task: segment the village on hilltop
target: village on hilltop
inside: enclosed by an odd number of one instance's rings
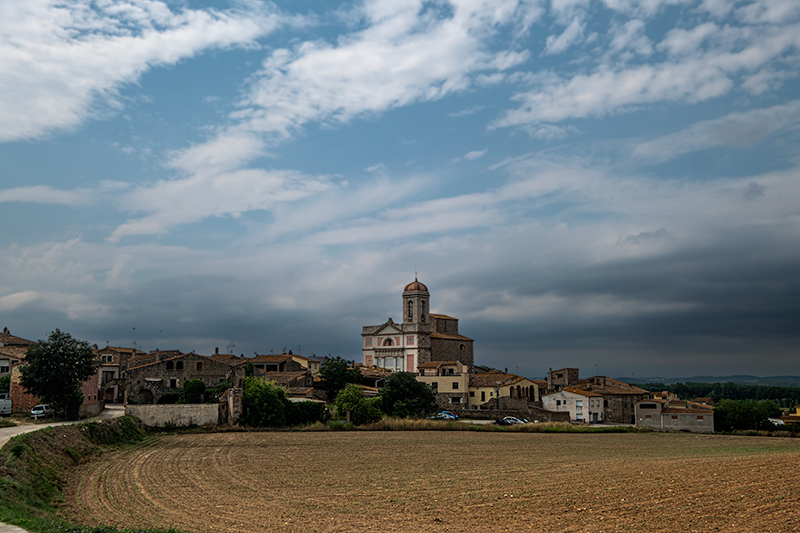
[[[402,323],[395,323],[391,317],[382,324],[362,327],[362,361],[353,365],[361,374],[360,386],[367,398],[376,396],[390,375],[397,372],[409,372],[436,392],[437,407],[462,416],[480,418],[517,417],[534,422],[556,421],[589,424],[622,424],[645,428],[709,433],[714,431],[714,407],[709,398],[681,399],[666,391],[654,393],[606,376],[597,376],[581,379],[577,368],[549,369],[545,379],[533,379],[475,364],[473,340],[459,332],[458,319],[447,315],[430,313],[430,293],[424,284],[415,279],[405,287],[402,296]],[[102,411],[106,403],[120,403],[128,406],[167,405],[175,402],[177,392],[188,380],[201,380],[208,388],[221,387],[226,390],[221,399],[220,421],[235,421],[240,406],[241,389],[246,375],[261,377],[285,389],[292,401],[329,401],[319,371],[328,358],[309,357],[288,353],[247,357],[216,351],[211,355],[171,350],[140,351],[134,348],[94,346],[99,365],[95,374],[84,383],[80,416],[93,416]],[[35,342],[15,336],[6,328],[0,335],[0,375],[10,374],[9,396],[16,411],[27,411],[39,403],[39,398],[28,393],[20,384],[20,369],[25,363],[26,350]]]

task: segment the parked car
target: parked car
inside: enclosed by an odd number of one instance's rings
[[[446,414],[451,416],[452,418],[457,419],[459,418],[457,414],[455,412],[446,410],[444,411],[443,411],[439,414]]]
[[[440,412],[433,416],[429,417],[429,419],[440,420],[456,420],[457,416],[452,415],[446,412]]]
[[[31,410],[31,417],[35,419],[39,418],[53,415],[53,410],[49,404],[43,404],[35,406]]]
[[[506,425],[504,426],[512,425],[528,423],[526,419],[521,419],[511,416],[507,416],[503,418],[499,418],[495,420],[494,424],[499,425]]]

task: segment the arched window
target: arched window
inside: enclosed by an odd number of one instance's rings
[[[425,301],[422,301],[420,307],[420,321],[424,323],[426,320]]]
[[[409,320],[413,319],[413,303],[410,299],[408,302],[408,318]]]
[[[464,344],[460,344],[459,349],[460,351],[464,351],[465,350],[465,346]]]
[[[384,341],[383,346],[392,346],[393,344],[393,342],[391,338],[388,338]]]
[[[183,361],[178,361],[176,364],[176,370],[183,370],[184,366],[184,365]]]
[[[166,365],[166,370],[173,370],[174,366],[172,361],[167,361],[165,367]]]

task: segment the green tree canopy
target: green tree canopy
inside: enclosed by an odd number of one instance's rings
[[[56,410],[62,410],[68,419],[77,419],[80,406],[83,400],[81,389],[82,384],[95,373],[99,363],[88,342],[75,339],[68,333],[62,333],[57,329],[48,336],[48,341],[40,341],[28,348],[24,364],[21,368],[20,384],[32,394],[39,397],[42,402],[53,405]]]
[[[286,391],[273,383],[254,377],[245,377],[242,401],[243,412],[239,419],[240,424],[256,427],[282,427],[286,425]]]
[[[203,403],[203,396],[207,390],[205,384],[202,380],[196,379],[192,379],[184,382],[180,395],[180,399],[181,403]]]
[[[243,413],[237,421],[241,424],[256,427],[280,427],[307,424],[323,420],[325,415],[325,404],[309,401],[294,403],[288,399],[286,390],[269,381],[254,377],[246,377],[245,380],[242,401]]]
[[[351,368],[350,363],[338,356],[324,362],[320,367],[320,376],[323,380],[323,386],[328,395],[328,401],[333,402],[338,393],[349,384],[360,384],[362,379],[360,371],[356,368]]]
[[[436,394],[428,384],[418,381],[413,374],[406,372],[398,372],[393,374],[386,380],[386,385],[380,393],[383,409],[386,414],[397,417],[421,417],[436,408]]]
[[[714,412],[715,431],[747,430],[763,430],[774,429],[774,425],[767,418],[776,417],[780,415],[780,407],[772,401],[759,401],[751,399],[747,400],[722,400],[715,405]]]
[[[360,425],[377,421],[381,419],[383,414],[379,406],[380,402],[380,398],[368,399],[366,398],[360,386],[354,384],[350,384],[337,395],[336,404],[337,410],[341,415],[350,412],[350,420],[353,424]]]

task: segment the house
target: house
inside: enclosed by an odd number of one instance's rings
[[[697,432],[702,433],[714,433],[714,407],[703,404],[680,400],[655,398],[636,402],[635,406],[636,420],[636,427],[664,430]]]
[[[100,362],[100,374],[99,393],[102,400],[109,403],[116,402],[122,402],[124,399],[124,389],[125,381],[121,377],[122,369],[126,368],[129,360],[145,354],[133,348],[115,347],[106,346],[104,349],[96,349],[94,351]]]
[[[431,361],[418,365],[417,381],[430,385],[437,394],[437,406],[441,409],[462,409],[467,407],[469,395],[469,367],[460,361]]]
[[[207,387],[213,387],[225,381],[234,384],[241,384],[244,379],[245,365],[240,361],[234,364],[193,353],[176,355],[162,360],[159,353],[156,361],[128,368],[123,372],[123,376],[126,381],[126,401],[144,404],[158,403],[164,396],[179,391],[187,380],[199,379],[205,383]]]
[[[293,355],[284,353],[279,355],[257,355],[252,358],[245,358],[244,361],[251,363],[256,371],[272,373],[273,372],[295,372],[304,371],[307,367],[295,360]]]
[[[781,417],[784,424],[800,424],[800,406],[796,406],[796,410],[795,413],[789,413]]]
[[[5,327],[0,335],[0,375],[10,374],[12,365],[16,364],[24,360],[28,347],[36,344],[36,342],[25,339],[12,335],[7,327]]]
[[[603,396],[603,418],[605,422],[628,424],[636,424],[635,403],[641,400],[648,399],[650,392],[643,389],[606,376],[595,376],[577,382],[569,388],[597,393]]]
[[[529,403],[539,402],[539,388],[534,382],[521,376],[497,371],[477,374],[470,374],[469,379],[469,386],[468,409],[507,409],[526,410]]]
[[[600,423],[604,422],[604,399],[601,394],[594,392],[571,388],[564,388],[559,391],[550,393],[542,396],[542,405],[545,410],[555,412],[565,412],[569,414],[571,421],[590,423]]]
[[[459,361],[470,368],[474,365],[473,339],[460,334],[458,330],[458,319],[447,315],[430,313],[430,294],[427,287],[416,279],[405,287],[402,296],[403,305],[402,310],[403,323],[397,324],[391,319],[380,325],[362,327],[362,364],[367,367],[375,366],[393,371],[403,371],[415,373],[419,364],[434,361]]]
[[[14,411],[28,412],[35,406],[43,403],[39,397],[29,393],[20,383],[21,369],[25,361],[12,365],[11,374],[9,397],[12,401]],[[100,372],[99,368],[81,385],[81,391],[83,395],[83,401],[79,409],[79,417],[85,417],[97,416],[104,408],[105,404],[99,394]]]
[[[550,392],[557,391],[563,388],[573,386],[579,382],[579,369],[575,368],[564,368],[554,371],[551,368],[547,374],[547,391]]]

